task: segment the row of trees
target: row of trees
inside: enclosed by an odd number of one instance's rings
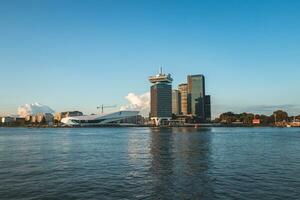
[[[273,112],[273,114],[269,116],[265,115],[261,115],[250,113],[244,113],[236,114],[232,112],[227,112],[222,114],[217,118],[215,120],[216,123],[222,123],[226,124],[241,123],[246,125],[250,125],[253,123],[253,119],[258,119],[260,120],[260,124],[265,125],[273,125],[277,122],[290,122],[294,120],[294,119],[299,120],[300,120],[300,115],[296,116],[288,116],[287,112],[280,110],[276,110],[278,111]]]

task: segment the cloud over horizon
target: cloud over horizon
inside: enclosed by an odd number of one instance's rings
[[[27,104],[19,106],[17,111],[19,116],[24,117],[30,115],[34,115],[38,113],[49,113],[54,114],[55,111],[53,110],[49,107],[45,105],[38,103],[30,103],[32,104]]]
[[[139,95],[131,92],[124,98],[128,100],[129,104],[121,106],[120,110],[136,110],[141,112],[139,113],[143,116],[147,116],[149,115],[150,107],[150,92],[146,92],[146,93]]]

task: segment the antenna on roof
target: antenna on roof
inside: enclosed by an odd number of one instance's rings
[[[163,73],[162,67],[160,67],[160,72],[158,73],[162,75]]]

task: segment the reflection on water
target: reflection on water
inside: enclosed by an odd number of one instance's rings
[[[298,199],[300,184],[300,129],[252,128],[210,128],[206,129],[184,128],[109,128],[65,129],[30,129],[0,128],[0,199],[248,199]]]
[[[151,140],[150,146],[151,162],[150,173],[153,178],[153,194],[157,195],[158,197],[164,194],[172,195],[171,193],[167,192],[168,190],[172,191],[174,188],[174,183],[173,178],[175,173],[173,167],[174,169],[174,154],[173,150],[174,146],[174,140],[172,132],[172,129],[161,129],[163,130],[156,129],[152,129],[150,134]],[[170,200],[171,196],[164,196]]]
[[[176,199],[180,198],[189,199],[199,197],[213,197],[213,188],[211,183],[212,181],[208,175],[208,166],[210,150],[209,147],[210,135],[205,133],[210,129],[200,132],[196,129],[182,128],[177,128],[155,129],[151,129],[151,150],[150,150],[152,161],[151,171],[154,178],[154,193],[159,197],[163,196],[167,199]],[[203,137],[199,137],[198,133],[205,134]]]

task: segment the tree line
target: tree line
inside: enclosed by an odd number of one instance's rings
[[[260,120],[260,124],[263,125],[274,125],[275,123],[290,122],[294,121],[295,120],[300,120],[300,115],[296,116],[289,116],[288,113],[282,110],[278,110],[274,112],[273,113],[273,114],[269,116],[267,115],[262,115],[250,113],[242,113],[238,114],[231,112],[222,113],[219,117],[214,120],[215,123],[230,124],[238,123],[248,125],[252,125],[253,123],[253,119],[257,119]]]

